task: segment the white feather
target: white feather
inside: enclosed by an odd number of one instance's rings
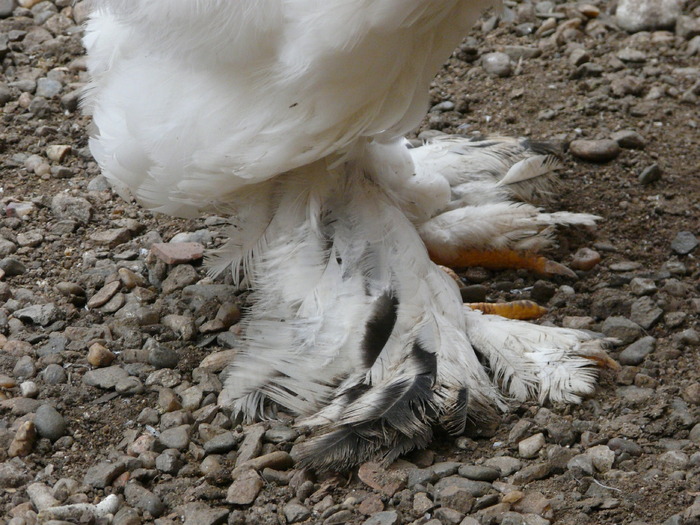
[[[577,330],[540,326],[520,321],[507,320],[497,316],[487,315],[465,308],[466,328],[467,334],[475,349],[487,358],[494,376],[512,397],[520,401],[536,397],[541,403],[548,399],[573,403],[580,402],[582,396],[590,394],[594,389],[597,374],[594,362],[584,356],[595,354],[606,343],[595,334]]]
[[[559,161],[553,155],[536,155],[519,161],[512,165],[506,174],[496,185],[497,187],[504,185],[513,184],[549,174],[555,169],[560,167]]]

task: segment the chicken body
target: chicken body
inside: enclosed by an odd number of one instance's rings
[[[443,214],[465,209],[468,192],[453,175],[464,168],[464,155],[431,146],[409,151],[402,138],[426,113],[429,82],[480,13],[494,2],[483,0],[99,0],[85,39],[93,81],[86,102],[99,131],[91,140],[92,153],[116,189],[156,211],[187,217],[210,211],[229,214],[234,225],[229,242],[214,263],[220,269],[229,267],[252,288],[253,307],[244,322],[244,347],[229,368],[219,403],[247,420],[268,417],[276,404],[303,417],[300,423],[316,428],[317,436],[302,446],[301,459],[318,468],[345,468],[371,458],[390,459],[429,442],[434,424],[461,433],[468,418],[487,418],[506,405],[493,380],[511,396],[574,401],[592,390],[595,374],[584,355],[601,345],[591,334],[490,318],[462,308],[457,286],[430,261],[424,242],[444,243],[439,217],[453,221],[447,241],[464,243],[484,228],[464,228],[476,220],[467,213],[456,221]],[[478,360],[472,342],[488,362],[494,377],[490,377]]]

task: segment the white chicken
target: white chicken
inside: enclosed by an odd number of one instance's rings
[[[481,12],[496,2],[492,0],[98,0],[85,37],[92,83],[84,101],[98,131],[89,143],[95,158],[115,189],[157,212],[190,217],[209,211],[231,216],[231,239],[213,263],[216,270],[229,268],[253,290],[251,310],[244,321],[244,346],[229,367],[219,403],[247,420],[268,417],[276,404],[298,415],[316,434],[301,447],[300,460],[316,468],[346,468],[371,458],[389,461],[406,451],[429,444],[435,424],[460,434],[468,418],[484,419],[507,404],[497,385],[510,397],[576,401],[593,390],[596,372],[589,356],[600,352],[601,339],[581,331],[537,326],[464,309],[455,283],[430,260],[425,242],[435,254],[463,248],[535,248],[547,243],[552,224],[591,224],[595,217],[577,214],[544,214],[530,205],[510,202],[513,192],[523,197],[542,189],[532,176],[550,171],[552,158],[512,139],[480,142],[443,137],[409,150],[403,136],[417,126],[427,109],[429,82]],[[474,350],[486,359],[489,375]]]

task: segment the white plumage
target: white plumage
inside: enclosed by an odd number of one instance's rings
[[[580,357],[599,350],[600,340],[579,331],[540,327],[463,310],[456,284],[431,262],[426,251],[450,251],[459,247],[537,249],[549,244],[555,224],[592,224],[596,217],[579,214],[545,214],[531,204],[511,202],[515,198],[533,203],[547,191],[554,158],[526,142],[503,138],[479,142],[441,136],[410,150],[403,138],[425,115],[429,82],[489,0],[98,0],[85,39],[93,81],[85,101],[99,131],[90,141],[95,158],[116,189],[156,211],[185,217],[212,211],[232,216],[230,241],[213,261],[214,272],[229,267],[251,287],[253,306],[245,321],[245,345],[229,369],[219,403],[249,420],[268,416],[276,404],[303,417],[302,423],[317,429],[317,436],[305,443],[300,456],[311,466],[340,469],[374,457],[390,459],[429,442],[434,424],[461,433],[468,417],[482,419],[506,404],[495,383],[513,397],[575,401],[592,390],[595,376],[591,361]],[[484,355],[493,377],[481,365],[474,349]]]

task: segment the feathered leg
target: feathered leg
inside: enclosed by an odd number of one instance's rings
[[[428,445],[434,424],[458,434],[469,419],[494,418],[494,408],[505,408],[505,402],[477,358],[469,339],[473,336],[490,362],[509,358],[492,350],[479,336],[479,325],[465,316],[456,284],[430,260],[413,223],[408,219],[391,194],[377,184],[373,172],[385,168],[369,153],[331,169],[325,166],[306,167],[303,174],[288,174],[272,197],[271,219],[256,257],[247,266],[253,292],[253,306],[245,322],[245,344],[229,369],[219,402],[249,420],[264,417],[271,402],[304,417],[299,423],[315,429],[315,435],[299,448],[303,463],[321,469],[343,469],[373,458],[389,461],[414,448]],[[517,393],[509,384],[531,384],[525,395],[541,395],[545,390],[550,397],[573,400],[591,390],[594,377],[591,361],[567,361],[558,366],[554,380],[544,371],[532,378],[530,370],[496,374],[508,378],[508,393]],[[576,346],[582,336],[557,339],[547,347],[565,354],[564,345]],[[524,331],[521,325],[503,325],[499,335]],[[315,169],[326,172],[322,180]]]
[[[538,255],[539,251],[553,244],[552,234],[557,226],[594,226],[598,217],[588,214],[562,212],[545,213],[532,204],[545,200],[555,185],[554,171],[559,165],[554,148],[545,144],[499,137],[481,140],[444,136],[438,136],[421,147],[410,149],[418,177],[427,179],[444,178],[449,184],[451,194],[449,200],[432,212],[428,219],[417,221],[419,231],[434,261],[450,267],[481,266],[494,269],[511,268],[524,268],[546,276],[560,275],[576,277],[572,271],[560,264]]]
[[[612,341],[597,334],[585,331],[537,325],[493,315],[486,315],[465,307],[466,333],[473,346],[487,361],[492,374],[502,389],[516,400],[537,399],[541,404],[547,400],[578,403],[584,395],[590,394],[594,388],[597,372],[593,364],[614,369],[619,368],[618,364],[607,356],[605,349]]]

